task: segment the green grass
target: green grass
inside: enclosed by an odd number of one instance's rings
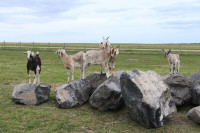
[[[130,120],[125,107],[117,111],[113,111],[101,112],[91,107],[89,103],[84,104],[83,106],[70,109],[59,109],[55,103],[55,95],[54,91],[56,87],[66,83],[67,79],[66,71],[59,57],[55,54],[55,50],[45,50],[39,49],[42,61],[41,83],[42,82],[52,85],[50,98],[47,102],[37,106],[30,106],[18,105],[12,102],[11,97],[14,85],[24,82],[28,82],[28,78],[26,72],[26,57],[20,49],[0,48],[0,132],[51,132],[97,132],[101,133],[110,132],[153,132],[157,133],[164,132],[199,132],[200,128],[199,125],[195,124],[186,117],[187,111],[193,107],[189,106],[179,108],[177,113],[175,113],[168,119],[163,127],[156,129],[147,129]],[[169,69],[167,60],[158,52],[149,52],[144,54],[137,51],[133,53],[123,53],[119,54],[116,65],[116,70],[133,70],[138,69],[144,71],[151,70],[155,71],[161,75],[165,75],[168,74]],[[187,53],[180,56],[181,62],[180,74],[190,76],[197,72],[200,66],[200,55]],[[100,66],[91,66],[88,71],[87,75],[100,70]],[[75,79],[80,78],[80,69],[75,69]],[[72,54],[78,51],[67,51],[68,53]],[[33,73],[31,73],[32,81],[33,83]],[[34,49],[35,53],[38,49]]]

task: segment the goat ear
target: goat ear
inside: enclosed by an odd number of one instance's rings
[[[117,47],[116,54],[119,54],[119,47]]]
[[[171,52],[171,48],[167,53],[167,55]]]
[[[165,50],[163,48],[162,50],[165,52]]]

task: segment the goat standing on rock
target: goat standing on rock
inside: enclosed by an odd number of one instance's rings
[[[68,83],[70,80],[70,70],[71,68],[72,80],[73,82],[74,78],[74,69],[76,68],[80,68],[81,70],[81,78],[83,78],[83,56],[84,52],[81,51],[73,55],[70,55],[66,54],[65,50],[63,49],[58,49],[56,52],[61,59],[64,65],[67,70],[68,78]]]
[[[119,46],[115,47],[117,48],[112,47],[109,41],[108,42],[109,36],[106,40],[103,36],[103,41],[101,43],[99,47],[100,50],[105,48],[106,45],[110,46],[109,47],[110,52],[111,56],[109,62],[109,67],[110,71],[111,69],[110,63],[112,63],[112,76],[114,76],[114,72],[115,64],[117,56],[119,53]],[[102,64],[101,67],[100,71],[102,74]]]
[[[164,52],[164,57],[168,59],[168,61],[170,68],[170,74],[172,70],[172,66],[173,68],[173,75],[175,72],[175,68],[177,64],[177,73],[179,73],[180,62],[179,58],[179,54],[175,54],[171,53],[170,54],[171,50],[165,51],[167,50],[162,49]]]
[[[115,47],[117,48],[112,48],[110,49],[111,55],[111,57],[109,61],[109,67],[110,71],[111,69],[110,63],[112,63],[112,76],[114,76],[115,63],[117,58],[117,56],[119,53],[119,47]]]
[[[83,57],[84,57],[83,68],[83,77],[85,77],[85,75],[89,66],[92,65],[100,65],[104,67],[105,69],[107,78],[111,77],[110,76],[109,67],[109,61],[111,57],[111,52],[109,48],[110,43],[108,43],[108,37],[105,41],[105,38],[102,43],[101,43],[103,47],[98,50],[90,50],[85,53]]]
[[[34,56],[34,52],[28,50],[27,52],[22,52],[27,55],[27,72],[29,79],[29,84],[31,84],[30,73],[30,71],[34,71],[34,80],[33,84],[36,84],[37,80],[36,74],[37,74],[36,70],[37,72],[38,70],[38,82],[39,84],[40,80],[41,64],[42,66],[41,61],[41,60],[39,56],[39,52],[36,53],[36,56]]]

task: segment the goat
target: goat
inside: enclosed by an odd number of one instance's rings
[[[28,50],[27,52],[22,52],[27,55],[27,72],[29,79],[29,84],[31,84],[30,73],[30,71],[34,71],[34,80],[33,84],[36,84],[37,80],[36,74],[37,74],[36,70],[37,72],[38,70],[38,83],[40,83],[40,79],[41,65],[42,65],[41,60],[39,56],[39,52],[36,53],[36,56],[34,56],[34,52]]]
[[[113,48],[112,47],[108,39],[110,38],[108,36],[106,40],[103,36],[103,40],[100,45],[99,49],[101,49],[105,48],[106,45],[110,46],[109,47],[109,48]]]
[[[111,70],[110,63],[112,63],[112,75],[114,75],[115,62],[118,54],[119,54],[119,50],[118,46],[115,48],[112,47],[109,41],[108,42],[109,36],[106,40],[103,36],[103,41],[101,43],[99,47],[99,49],[103,49],[107,44],[109,46],[109,50],[110,50],[111,57],[109,61],[109,65],[108,63],[109,67],[110,71]],[[100,72],[102,73],[102,66],[101,64]]]
[[[114,75],[115,62],[118,54],[119,54],[119,49],[117,46],[116,48],[112,48],[110,49],[111,57],[109,61],[109,68],[111,71],[110,63],[112,63],[112,75]],[[102,70],[101,71],[102,73]]]
[[[107,78],[111,77],[110,76],[108,65],[109,61],[111,57],[110,51],[107,44],[106,44],[104,48],[99,50],[90,50],[85,53],[83,57],[84,57],[83,72],[83,77],[85,77],[85,73],[86,73],[89,66],[92,65],[103,65],[105,69]]]
[[[70,70],[71,68],[72,80],[73,82],[74,78],[74,69],[76,68],[80,68],[81,70],[81,79],[83,76],[82,77],[83,73],[83,56],[84,52],[81,51],[73,55],[70,55],[66,54],[65,50],[64,49],[60,49],[56,51],[56,52],[61,59],[64,65],[67,70],[68,80],[69,83],[70,79]]]
[[[115,63],[118,53],[119,55],[119,47],[118,46],[115,48],[114,48],[111,46],[109,46],[109,50],[110,50],[111,57],[109,61],[109,65],[108,63],[109,67],[109,70],[111,70],[110,63],[112,63],[112,77],[114,74]],[[102,43],[99,48],[100,49],[102,49],[103,48]],[[102,66],[101,64],[100,72],[102,73]]]
[[[164,57],[168,59],[168,61],[170,69],[170,74],[172,70],[172,66],[173,68],[173,75],[175,72],[175,68],[177,64],[177,73],[179,73],[180,62],[179,55],[180,54],[175,54],[171,53],[171,50],[165,51],[167,50],[162,49],[164,52]]]

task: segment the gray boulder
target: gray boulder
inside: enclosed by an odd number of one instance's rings
[[[199,80],[195,82],[194,82],[191,90],[192,98],[192,104],[199,105],[200,105],[200,80]]]
[[[148,128],[156,128],[164,125],[164,121],[167,116],[174,112],[176,112],[176,108],[175,104],[172,100],[171,94],[170,91],[167,86],[156,72],[150,71],[144,72],[136,70],[133,78],[128,74],[125,72],[121,75],[120,80],[121,88],[122,92],[122,96],[125,102],[125,104],[128,108],[128,112],[131,117],[131,119],[135,121],[141,125]]]
[[[198,71],[198,72],[191,76],[192,83],[193,82],[197,82],[196,81],[200,80],[200,71]]]
[[[91,87],[90,95],[96,90],[98,86],[106,80],[107,80],[106,73],[102,73],[102,75],[100,72],[96,72],[91,74],[84,79],[88,82],[89,82],[89,83]]]
[[[89,101],[91,105],[101,111],[114,110],[116,110],[123,106],[124,106],[124,101],[121,94],[120,77],[123,72],[125,72],[131,77],[133,77],[135,73],[133,71],[119,70],[121,71],[116,71],[113,76],[106,80],[101,84],[98,87],[91,96]]]
[[[134,71],[122,70],[114,72],[114,76],[118,78],[117,79],[121,80],[120,79],[121,76],[125,71],[126,73],[127,74],[132,78],[136,75]]]
[[[88,101],[90,95],[91,89],[89,82],[85,80],[81,79],[74,81],[70,83],[62,85],[62,86],[56,88],[55,91],[55,96],[57,103],[60,108],[71,108],[77,106],[79,106],[83,104]]]
[[[18,103],[28,105],[37,105],[42,103],[48,100],[50,94],[50,90],[51,86],[47,84],[42,83],[34,85],[30,85],[26,83],[22,83],[20,84],[19,84],[15,86],[14,85],[14,89],[12,95],[12,100],[16,103]]]
[[[94,107],[101,111],[105,111],[111,109],[111,110],[115,110],[123,106],[124,104],[124,102],[122,98],[120,84],[120,80],[115,77],[111,77],[100,85],[94,92],[91,96],[89,100],[90,104]]]
[[[200,106],[193,108],[190,110],[189,111],[187,114],[187,117],[196,123],[200,124]]]
[[[175,104],[178,106],[180,106],[186,103],[190,103],[191,101],[191,94],[192,82],[190,78],[191,77],[188,77],[176,74],[171,74],[173,75],[170,75],[166,78],[164,80],[165,83],[167,84],[171,91],[171,94],[174,99]]]

